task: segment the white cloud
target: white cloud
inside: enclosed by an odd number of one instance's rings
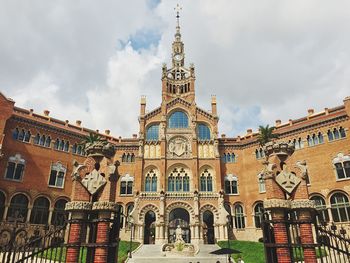
[[[138,132],[139,95],[147,95],[148,109],[159,106],[161,94],[161,63],[170,61],[171,44],[175,28],[174,7],[178,1],[163,1],[155,8],[146,1],[105,1],[101,4],[93,1],[75,2],[70,1],[50,2],[36,0],[26,6],[16,1],[0,0],[0,34],[2,38],[0,45],[0,87],[3,92],[16,100],[17,105],[40,110],[48,107],[54,116],[62,118],[82,119],[87,126],[94,129],[111,129],[114,136],[129,136]],[[256,129],[259,124],[273,124],[275,119],[287,120],[305,115],[308,108],[319,110],[341,104],[344,97],[349,95],[350,69],[350,2],[341,0],[334,2],[314,0],[310,1],[293,1],[265,0],[261,1],[198,0],[194,1],[182,1],[181,28],[185,44],[186,62],[195,62],[197,81],[196,86],[198,106],[209,109],[211,94],[217,94],[220,119],[220,132],[232,136],[245,133],[247,127]],[[119,45],[120,42],[125,43],[140,31],[160,34],[160,42],[135,51],[130,45]]]

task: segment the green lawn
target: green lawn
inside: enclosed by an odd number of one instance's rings
[[[239,257],[241,257],[244,261],[246,263],[265,263],[265,256],[264,247],[263,243],[259,242],[244,241],[234,240],[230,240],[230,248],[233,249],[238,250],[242,253],[236,254],[232,254],[232,256],[235,260],[236,262]],[[303,257],[301,249],[294,249],[294,253],[293,253],[296,260],[302,260]],[[220,241],[219,240],[218,245],[223,248],[227,248],[229,246],[228,245],[227,241]],[[326,251],[317,249],[316,252],[317,257],[319,258],[321,253],[323,256],[327,254]]]
[[[41,254],[39,254],[39,257],[47,258],[53,260],[58,261],[65,262],[66,250],[66,248],[60,249],[62,248],[52,248],[54,249],[49,249],[45,251]],[[124,262],[127,259],[130,243],[129,241],[120,241],[119,245],[118,258],[118,263]],[[81,249],[79,262],[85,262],[86,260],[86,249]],[[140,243],[136,242],[132,242],[132,251],[136,249],[139,245]]]
[[[235,260],[237,262],[238,257],[242,257],[245,263],[265,263],[265,259],[264,248],[263,243],[257,242],[246,241],[230,240],[230,248],[233,249],[238,250],[243,253],[239,254],[232,254],[232,256]],[[223,248],[227,248],[228,246],[228,242],[226,241],[220,241],[219,240],[218,245]]]

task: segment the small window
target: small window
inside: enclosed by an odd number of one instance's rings
[[[19,181],[22,180],[23,175],[25,166],[25,161],[21,156],[20,154],[16,154],[15,156],[9,157],[5,177],[7,179]]]
[[[263,174],[258,174],[258,183],[259,193],[265,193],[266,191],[265,180]]]
[[[12,134],[12,138],[16,140],[18,139],[19,133],[19,129],[17,128],[15,128]]]
[[[159,126],[157,123],[156,125],[152,125],[147,128],[146,135],[146,140],[149,141],[158,141],[159,137]]]
[[[67,169],[59,162],[57,162],[51,166],[51,169],[49,181],[49,186],[63,188],[64,184],[64,180],[66,172]]]
[[[175,167],[170,173],[168,177],[168,191],[187,192],[189,192],[190,188],[189,183],[189,177],[185,169],[181,167]]]
[[[237,177],[231,174],[226,176],[225,177],[224,183],[225,185],[225,190],[226,194],[238,194],[238,181]]]
[[[121,177],[120,188],[120,194],[123,195],[132,195],[133,193],[133,184],[134,178],[128,174],[125,174],[127,175]]]

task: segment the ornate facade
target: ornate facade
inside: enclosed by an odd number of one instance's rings
[[[257,240],[262,236],[260,226],[265,190],[265,182],[262,176],[264,153],[259,146],[256,133],[249,129],[246,135],[234,137],[218,136],[218,116],[215,96],[211,97],[211,110],[205,111],[196,105],[195,66],[186,67],[184,45],[181,39],[180,27],[178,23],[172,48],[172,66],[162,66],[162,101],[160,107],[146,113],[146,97],[141,97],[139,123],[139,134],[129,138],[113,138],[108,130],[103,133],[84,128],[79,120],[74,124],[51,117],[49,111],[39,114],[33,111],[16,107],[15,102],[0,93],[0,219],[11,220],[17,210],[25,220],[33,225],[58,224],[62,222],[65,203],[70,200],[72,184],[71,176],[74,168],[73,161],[84,162],[85,153],[79,144],[83,137],[93,132],[107,139],[115,148],[114,160],[120,162],[119,170],[120,176],[115,197],[122,213],[123,238],[129,238],[131,226],[133,238],[144,243],[159,243],[174,242],[176,226],[181,225],[184,240],[193,243],[212,243],[231,235],[238,239]],[[346,97],[343,105],[316,113],[310,108],[307,116],[284,123],[277,119],[275,132],[280,135],[279,140],[293,142],[296,150],[291,158],[293,162],[306,161],[308,168],[308,185],[311,199],[316,201],[316,207],[327,221],[350,223],[349,185],[350,173],[350,143],[349,134],[350,98]]]

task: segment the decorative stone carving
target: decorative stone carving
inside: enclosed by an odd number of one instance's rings
[[[276,176],[276,182],[283,190],[289,194],[291,194],[301,182],[301,179],[297,177],[294,173],[289,172],[287,166],[285,165],[284,164],[282,172]]]
[[[290,200],[274,199],[267,199],[269,200],[264,200],[263,205],[265,209],[277,208],[281,208],[288,209],[291,207],[291,202]]]
[[[68,211],[85,210],[91,210],[92,206],[92,203],[85,201],[72,201],[67,203],[66,202],[65,210]]]
[[[291,201],[291,209],[294,209],[309,208],[307,209],[311,208],[315,208],[315,201],[313,200],[305,199],[301,199],[299,200],[295,200]]]
[[[92,172],[88,174],[82,179],[82,183],[89,192],[92,195],[99,191],[107,182],[107,181],[97,170],[93,170]]]
[[[177,136],[172,138],[168,141],[168,154],[167,154],[169,158],[188,158],[190,157],[192,152],[191,148],[191,144],[189,140],[188,139],[181,136]]]
[[[281,160],[286,158],[292,154],[294,153],[295,147],[293,143],[281,142],[276,142],[278,143],[272,142],[268,142],[263,148],[264,151],[266,156],[269,156],[273,154],[277,156]]]
[[[105,140],[101,140],[103,139],[96,141],[95,141],[91,143],[86,143],[85,146],[85,151],[87,154],[87,155],[92,157],[99,156],[104,156],[108,158],[114,157],[113,156],[115,152],[114,146]]]
[[[299,161],[296,163],[296,167],[299,168],[300,172],[301,170],[301,178],[305,180],[307,179],[308,174],[308,170],[307,170],[308,168],[306,162],[307,161]]]
[[[116,211],[118,205],[116,203],[108,201],[97,201],[99,202],[94,202],[92,206],[92,210],[96,210],[111,211]]]

